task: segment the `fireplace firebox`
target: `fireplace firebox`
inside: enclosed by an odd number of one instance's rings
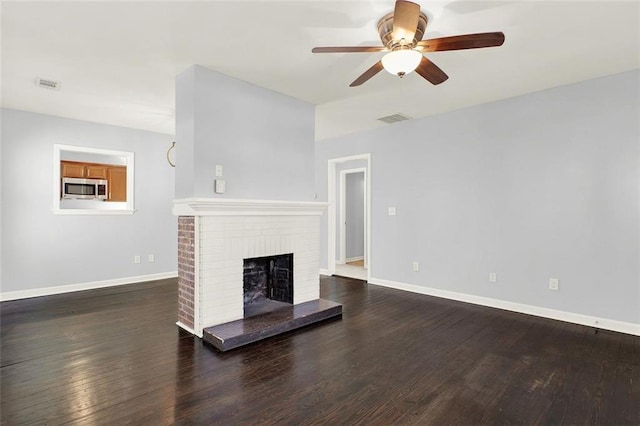
[[[279,304],[274,302],[280,302],[286,304],[293,304],[293,253],[253,258],[243,260],[243,290],[244,316],[246,317],[263,310],[263,305],[269,305],[273,309],[277,308]]]

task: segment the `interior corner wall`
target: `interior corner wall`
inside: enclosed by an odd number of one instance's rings
[[[316,143],[316,164],[318,200],[327,200],[327,159],[371,152],[372,225],[370,274],[377,279],[476,296],[640,325],[640,97],[640,74],[637,70],[473,107]],[[560,291],[549,291],[548,279],[560,278]],[[326,269],[326,216],[321,248]],[[498,283],[488,283],[488,273],[497,272]],[[420,262],[420,272],[411,271],[413,260]],[[396,207],[396,217],[385,214],[390,206]]]
[[[176,219],[172,214],[174,170],[166,161],[166,152],[174,138],[169,135],[7,109],[2,109],[1,150],[1,253],[1,293],[34,291],[39,294],[46,294],[49,288],[126,280],[131,278],[175,274],[177,270],[177,230]],[[57,215],[52,212],[53,144],[59,144],[135,152],[135,213],[131,215]],[[141,256],[143,262],[134,265],[135,255]],[[154,254],[154,263],[147,262],[147,254]]]
[[[176,99],[177,145],[191,145],[191,152],[183,154],[189,148],[181,147],[177,153],[176,198],[226,197],[236,199],[286,200],[307,201],[314,200],[314,132],[315,106],[310,104],[199,66],[194,65],[177,77],[176,84]],[[226,183],[226,194],[214,193],[215,165],[223,165],[223,179]],[[179,169],[192,163],[192,176]],[[179,162],[189,154],[193,161]]]

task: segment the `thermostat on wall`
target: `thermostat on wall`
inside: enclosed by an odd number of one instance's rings
[[[226,189],[226,182],[223,180],[219,179],[215,179],[214,183],[214,189],[215,193],[222,194],[224,194]]]

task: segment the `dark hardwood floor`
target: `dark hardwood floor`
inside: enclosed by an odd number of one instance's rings
[[[569,424],[640,425],[640,338],[591,328],[378,287],[355,280],[322,277],[321,296],[344,304],[343,319],[331,321],[222,354],[176,327],[177,280],[167,280],[1,303],[1,417],[3,425],[58,424],[160,425],[165,424],[328,424],[332,425],[447,424]]]

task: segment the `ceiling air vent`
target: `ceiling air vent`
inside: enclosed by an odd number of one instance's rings
[[[60,89],[61,83],[57,81],[50,80],[41,78],[37,78],[36,81],[36,85],[39,87],[51,90],[58,90]]]
[[[400,113],[397,114],[395,114],[379,118],[377,119],[380,121],[390,124],[396,123],[402,121],[410,120],[412,118],[408,116]]]

